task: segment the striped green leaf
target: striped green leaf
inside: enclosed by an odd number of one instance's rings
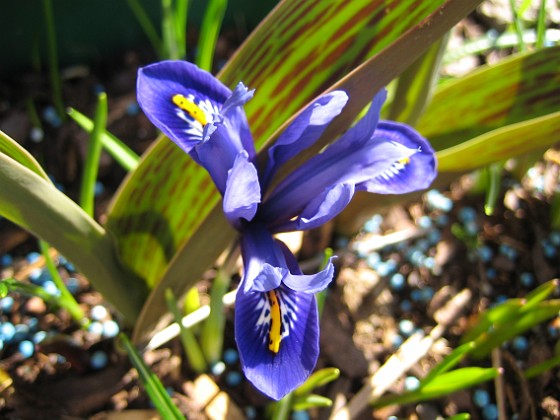
[[[333,125],[333,129],[323,141],[327,142],[348,126],[379,89],[402,71],[430,45],[477,4],[479,0],[418,1],[408,0],[377,1],[361,0],[348,1],[286,0],[281,3],[246,42],[219,76],[230,87],[240,80],[257,92],[246,108],[247,114],[258,147],[270,143],[269,139],[285,121],[304,105],[358,65],[362,64],[356,73],[335,86],[349,92],[351,100],[344,113]],[[135,336],[136,341],[151,330],[163,311],[163,291],[169,287],[177,296],[196,280],[235,236],[222,216],[218,196],[206,173],[166,139],[160,139],[144,157],[139,166],[123,186],[113,204],[107,225],[117,239],[121,257],[129,267],[144,278],[150,287],[157,286],[146,305]],[[429,25],[422,21],[429,15]]]
[[[438,171],[443,172],[464,172],[485,166],[489,164],[545,148],[550,146],[558,140],[557,136],[560,131],[560,111],[522,122],[513,124],[491,131],[452,147],[437,152],[438,162]]]
[[[543,116],[560,109],[560,47],[553,47],[526,54],[521,54],[505,59],[496,65],[481,67],[467,76],[445,84],[437,90],[428,108],[417,124],[417,129],[428,138],[437,151],[454,146],[501,127]]]

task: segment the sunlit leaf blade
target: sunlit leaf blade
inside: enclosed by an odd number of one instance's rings
[[[472,326],[470,330],[465,333],[462,338],[462,342],[465,343],[475,340],[481,335],[489,331],[494,324],[505,324],[515,317],[523,305],[522,299],[510,299],[493,307],[480,314],[476,323]]]
[[[507,125],[543,116],[560,110],[560,47],[553,47],[526,54],[521,54],[508,58],[493,66],[485,66],[460,79],[445,84],[437,90],[430,104],[417,124],[417,129],[428,138],[436,150],[441,150],[463,142],[485,133]]]
[[[487,334],[481,336],[477,341],[477,345],[471,353],[472,357],[479,358],[485,357],[495,348],[499,346],[506,341],[511,339],[516,336],[522,334],[531,328],[553,317],[557,316],[560,309],[560,300],[550,300],[538,304],[526,312],[520,312],[518,316],[510,320],[508,324],[496,326],[496,328]]]
[[[49,178],[40,165],[31,154],[5,133],[0,130],[0,152],[3,153],[22,165],[31,170],[43,178],[48,180]]]
[[[146,294],[145,288],[140,280],[121,267],[115,256],[113,244],[106,231],[85,213],[80,207],[61,192],[48,180],[43,178],[1,152],[0,155],[0,214],[39,237],[47,241],[75,264],[84,275],[88,277],[93,286],[123,314],[132,323],[138,315]]]
[[[422,380],[422,384],[426,385],[441,374],[448,371],[454,367],[463,359],[465,355],[469,353],[476,345],[472,342],[468,342],[457,347],[432,369],[429,372]]]
[[[339,87],[348,91],[352,100],[344,117],[335,124],[334,133],[346,128],[380,88],[401,72],[433,42],[478,4],[480,0],[416,1],[409,0],[375,1],[357,0],[350,2],[343,1],[292,0],[281,3],[224,69],[220,77],[230,86],[240,80],[257,92],[247,107],[248,118],[258,146],[264,144],[267,138],[297,110],[354,67],[378,52],[375,61],[371,61],[353,78],[345,79]],[[109,216],[108,227],[118,239],[122,260],[151,285],[159,284],[146,306],[134,339],[149,333],[164,309],[163,290],[170,287],[177,296],[192,283],[223,249],[234,235],[216,209],[216,222],[204,224],[219,232],[216,238],[202,232],[197,243],[189,236],[202,230],[200,225],[217,206],[219,198],[205,173],[195,165],[174,145],[167,140],[160,140],[145,156],[135,173],[130,176],[118,195]],[[421,20],[433,11],[429,24]],[[200,256],[190,247],[201,247]],[[192,259],[194,254],[205,258]],[[443,2],[445,8],[436,9]],[[254,60],[258,50],[258,60]],[[167,266],[175,254],[173,262]]]
[[[185,419],[185,418],[171,399],[158,377],[154,374],[125,334],[121,333],[119,336],[123,345],[129,356],[130,361],[136,369],[140,379],[151,401],[160,414],[164,419],[175,420]]]
[[[282,2],[273,12],[252,34],[220,74],[220,78],[227,84],[231,85],[241,80],[247,85],[257,90],[255,98],[247,104],[246,108],[257,144],[261,144],[284,122],[312,98],[328,88],[368,58],[384,49],[444,3],[442,0],[430,1],[396,0],[384,1],[310,0],[306,1],[290,0]]]
[[[381,398],[374,403],[374,407],[380,407],[397,404],[401,405],[414,402],[418,402],[432,399],[447,395],[460,390],[471,387],[490,380],[497,376],[498,370],[494,368],[467,367],[443,373],[439,375],[427,384],[414,391],[408,392],[401,395],[393,395]]]
[[[502,160],[524,154],[551,145],[557,141],[560,130],[560,111],[548,115],[519,123],[509,125],[486,133],[458,145],[437,152],[438,164],[438,171],[443,172],[464,172]]]

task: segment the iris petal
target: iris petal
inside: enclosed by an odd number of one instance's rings
[[[274,144],[269,150],[269,158],[265,172],[263,185],[266,185],[278,168],[284,163],[312,145],[321,135],[330,123],[341,111],[348,101],[348,97],[346,93],[342,91],[333,91],[319,98],[301,112],[279,137]]]
[[[353,183],[342,183],[334,185],[332,188],[328,188],[312,199],[296,218],[280,225],[272,225],[271,229],[276,232],[313,229],[320,226],[336,217],[348,205],[354,194],[355,189]]]
[[[391,166],[379,175],[358,185],[357,189],[384,194],[401,194],[428,188],[437,174],[435,154],[429,143],[413,129],[406,125],[394,122],[383,121],[378,126],[373,136],[381,141],[388,141],[405,146],[410,150],[415,150],[414,154],[393,162]]]
[[[260,186],[257,171],[255,167],[248,159],[248,155],[246,151],[241,151],[237,157],[232,168],[228,173],[227,181],[223,201],[223,206],[224,212],[229,222],[234,226],[239,228],[240,219],[251,221],[255,215],[261,198]]]
[[[232,92],[208,72],[202,70],[190,63],[183,61],[164,61],[141,68],[138,73],[137,88],[137,97],[140,106],[148,118],[167,136],[187,153],[202,140],[204,125],[197,118],[193,118],[192,113],[187,111],[194,104],[193,110],[203,112],[205,121],[211,122],[213,113],[217,113]],[[173,101],[177,94],[179,99],[184,99],[185,106],[179,106]]]
[[[276,353],[269,349],[272,318],[270,300],[265,292],[246,291],[240,287],[236,299],[235,322],[235,336],[240,354],[241,364],[248,380],[258,389],[271,398],[279,400],[306,380],[315,366],[319,352],[319,333],[317,307],[314,295],[292,291],[284,285],[274,291],[281,308],[280,309],[282,327],[280,344]]]

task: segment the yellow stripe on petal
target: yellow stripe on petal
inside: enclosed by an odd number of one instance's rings
[[[271,317],[269,333],[269,349],[275,354],[279,352],[281,339],[282,339],[281,330],[281,322],[282,322],[280,306],[278,299],[274,290],[267,291],[270,303],[270,307]]]
[[[196,121],[200,123],[204,127],[207,123],[207,117],[205,113],[195,102],[181,94],[177,94],[173,96],[172,100],[175,105],[185,112]]]

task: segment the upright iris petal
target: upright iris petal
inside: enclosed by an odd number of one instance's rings
[[[319,273],[303,275],[294,256],[283,243],[273,238],[275,232],[315,228],[330,220],[342,211],[358,190],[388,194],[403,193],[426,188],[437,174],[434,153],[427,141],[411,128],[402,124],[379,121],[379,114],[387,93],[383,90],[375,96],[366,115],[331,145],[288,175],[270,191],[266,191],[281,165],[313,145],[346,104],[349,95],[341,91],[333,91],[315,100],[295,118],[269,150],[269,160],[261,173],[255,164],[256,154],[243,106],[254,95],[241,82],[231,91],[211,75],[186,62],[165,61],[140,69],[138,79],[138,101],[147,116],[174,142],[207,170],[223,197],[223,210],[230,224],[239,231],[244,271],[237,295],[235,314],[235,337],[239,348],[242,367],[248,379],[261,391],[273,399],[280,399],[305,381],[315,366],[319,352],[319,333],[317,307],[314,294],[327,287],[334,275],[332,260]]]

